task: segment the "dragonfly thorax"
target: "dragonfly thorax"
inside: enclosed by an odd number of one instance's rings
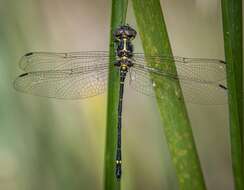
[[[131,59],[133,56],[133,46],[131,41],[135,38],[136,34],[136,31],[132,28],[130,26],[126,25],[127,26],[121,26],[115,30],[114,34],[114,38],[116,45],[116,54],[118,58],[118,60],[115,64],[115,66],[117,66],[121,68],[122,70],[126,70],[133,65]]]
[[[122,40],[118,42],[117,49],[117,53],[116,51],[117,56],[121,58],[126,57],[131,58],[133,55],[133,47],[132,43],[127,39],[126,38],[122,39]]]

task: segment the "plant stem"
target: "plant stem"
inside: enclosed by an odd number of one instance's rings
[[[193,137],[192,131],[188,117],[180,86],[179,81],[151,75],[151,79],[156,83],[155,90],[158,106],[160,112],[169,149],[174,166],[175,166],[179,184],[179,188],[182,190],[202,190],[206,189],[201,168]],[[160,4],[160,0],[148,0],[144,1],[138,0],[132,0],[137,23],[143,45],[145,56],[156,55],[163,55],[172,56],[172,52]],[[177,72],[173,62],[161,64],[156,62],[149,62],[149,64],[163,70],[165,67],[172,68],[172,72]]]
[[[108,88],[107,111],[107,126],[106,130],[105,165],[104,189],[109,190],[120,190],[120,181],[116,179],[115,172],[115,163],[116,153],[117,131],[117,126],[118,118],[117,120],[118,113],[119,91],[119,73],[112,63],[114,62],[116,57],[115,52],[113,35],[113,31],[119,26],[125,24],[126,15],[128,3],[128,0],[112,0],[112,5],[110,38],[110,63],[108,81]]]
[[[243,65],[242,28],[242,0],[222,0],[222,8],[223,26],[225,47],[225,51],[227,74],[227,83],[228,91],[230,123],[231,155],[232,153],[232,164],[234,176],[235,190],[244,190],[244,161],[243,163],[244,155],[244,142],[243,138],[244,134],[243,119]]]

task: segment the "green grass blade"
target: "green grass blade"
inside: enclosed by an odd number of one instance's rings
[[[242,30],[242,0],[222,0],[222,9],[223,25],[225,48],[225,54],[227,65],[226,64],[227,72],[227,76],[228,96],[229,100],[230,130],[231,146],[232,160],[232,164],[234,176],[235,188],[237,190],[244,190],[244,157],[243,122],[243,65]]]
[[[174,166],[175,166],[179,184],[179,188],[183,190],[201,190],[206,189],[194,141],[192,131],[183,99],[181,89],[179,83],[161,77],[160,79],[152,75],[151,77],[156,84],[155,91],[160,112],[169,149]],[[167,55],[171,56],[172,52],[166,28],[160,4],[159,0],[149,0],[145,1],[137,0],[132,0],[137,23],[144,50],[145,55]],[[164,69],[164,67],[170,66],[166,64],[154,64],[155,67],[160,67],[160,69]],[[164,96],[163,100],[158,99],[159,96]],[[172,69],[176,72],[175,67],[171,65]]]
[[[110,37],[110,63],[108,83],[108,88],[107,111],[107,126],[106,130],[105,159],[105,168],[104,189],[109,190],[120,190],[120,182],[116,179],[115,172],[115,157],[116,153],[117,131],[117,115],[118,115],[117,111],[119,96],[119,73],[111,63],[115,60],[115,53],[113,35],[113,31],[120,25],[125,24],[126,15],[128,3],[128,0],[112,0],[111,26]]]

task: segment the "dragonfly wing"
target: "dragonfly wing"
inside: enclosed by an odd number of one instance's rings
[[[27,72],[41,71],[54,70],[59,70],[74,69],[82,67],[89,67],[94,65],[95,64],[99,66],[100,66],[108,64],[109,60],[109,56],[108,52],[96,52],[92,51],[94,52],[85,52],[63,53],[56,53],[42,52],[38,52],[28,53],[21,58],[20,63],[19,65],[21,69]]]
[[[176,83],[180,82],[181,87],[183,94],[185,100],[190,103],[206,105],[216,105],[223,104],[227,103],[227,92],[225,88],[225,80],[212,80],[214,81],[199,80],[200,78],[195,77],[191,77],[184,75],[186,77],[179,77],[168,72],[162,72],[150,67],[135,64],[130,70],[130,86],[137,91],[143,94],[150,96],[155,96],[155,92],[156,82],[151,79],[150,73],[158,80],[164,81],[164,84],[167,85]]]
[[[168,77],[177,78],[184,80],[194,81],[198,82],[207,83],[215,83],[225,80],[226,76],[225,67],[225,62],[220,60],[214,59],[189,58],[180,57],[158,56],[145,56],[142,54],[134,54],[134,62],[137,66],[145,69],[163,74]],[[175,67],[176,65],[177,74],[175,74]]]
[[[207,105],[216,105],[227,104],[227,89],[225,88],[226,84],[226,81],[219,81],[219,85],[217,84],[210,84],[200,83],[192,81],[188,81],[186,80],[184,81],[180,81],[180,82],[184,97],[186,100],[188,102],[196,104]]]
[[[76,70],[48,71],[42,71],[30,72],[20,75],[14,82],[14,87],[19,91],[39,96],[51,97],[55,98],[66,99],[78,99],[90,97],[98,95],[104,92],[106,87],[107,79],[107,75],[108,67],[98,70],[92,70],[88,71],[81,68],[77,68]]]
[[[149,72],[141,70],[142,69],[136,69],[135,67],[131,67],[129,71],[129,83],[130,87],[131,87],[138,92],[139,92],[145,95],[154,97],[155,95],[154,89],[153,86],[153,82],[150,78]]]

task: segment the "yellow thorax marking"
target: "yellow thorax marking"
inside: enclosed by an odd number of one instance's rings
[[[124,44],[123,49],[125,51],[127,51],[126,47],[127,43],[127,39],[125,38],[123,38],[124,43],[123,46]]]

